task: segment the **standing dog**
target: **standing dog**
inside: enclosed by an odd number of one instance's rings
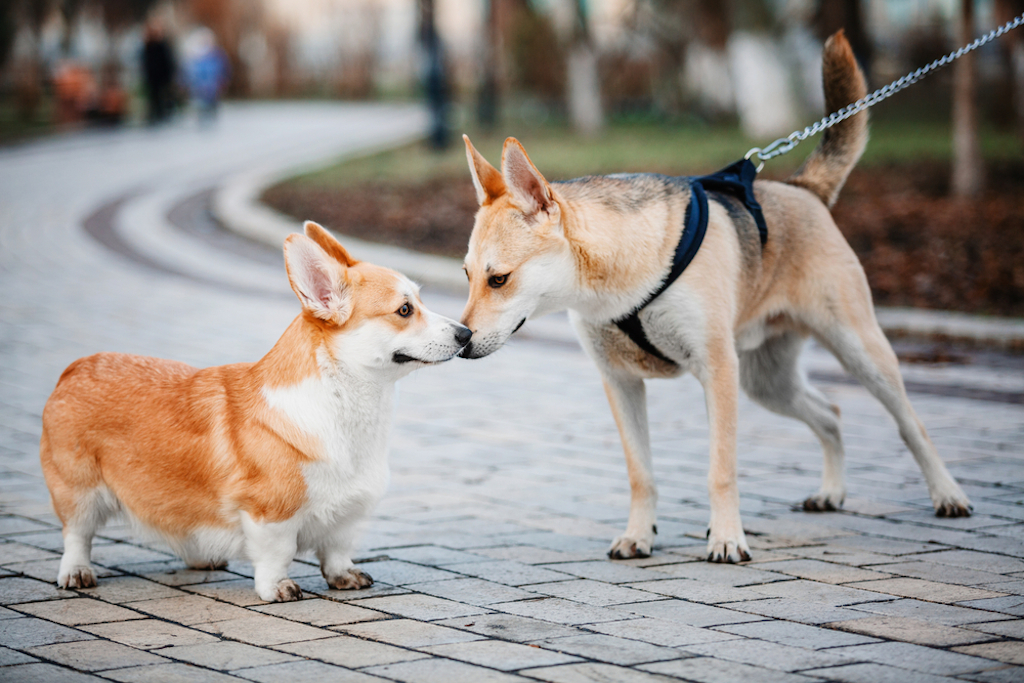
[[[65,547],[57,583],[66,589],[97,585],[89,560],[93,536],[109,517],[119,511],[143,529],[156,532],[192,567],[221,567],[229,558],[244,556],[253,561],[256,592],[265,601],[286,601],[301,598],[300,588],[286,575],[296,552],[315,551],[327,584],[336,589],[366,588],[373,580],[353,566],[350,556],[357,523],[371,511],[388,483],[387,444],[395,382],[416,368],[452,359],[471,338],[468,328],[429,311],[419,300],[417,286],[395,271],[355,261],[333,237],[317,224],[306,222],[304,235],[290,235],[283,246],[289,281],[303,308],[270,352],[258,362],[197,369],[178,362],[120,354],[99,354],[75,361],[65,371],[43,411],[41,463],[56,512],[63,524]]]
[[[710,425],[708,560],[735,563],[750,557],[741,521],[736,476],[736,437],[738,388],[772,411],[804,421],[821,440],[825,456],[822,488],[803,503],[806,510],[834,510],[845,500],[844,459],[838,408],[806,383],[796,363],[806,336],[813,335],[888,409],[925,476],[938,515],[969,515],[970,502],[946,469],[907,398],[896,357],[877,323],[864,271],[828,212],[867,141],[866,111],[827,130],[821,144],[788,182],[757,181],[755,190],[769,230],[763,249],[752,215],[731,196],[708,192],[709,220],[705,239],[692,262],[675,283],[639,312],[648,339],[666,360],[645,352],[613,323],[646,301],[668,274],[692,193],[685,181],[649,174],[590,177],[548,184],[515,138],[505,142],[500,173],[467,142],[467,156],[480,206],[464,263],[471,290],[462,320],[475,335],[461,355],[476,359],[494,352],[529,318],[567,308],[583,347],[599,368],[624,447],[632,495],[628,527],[612,544],[608,555],[619,559],[649,555],[656,531],[656,489],[652,474],[644,379],[693,373],[704,387]],[[865,81],[841,32],[824,45],[823,77],[828,110],[835,110],[865,96]]]

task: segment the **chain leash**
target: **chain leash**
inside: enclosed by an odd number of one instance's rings
[[[787,153],[796,147],[799,143],[880,102],[921,79],[929,73],[948,64],[1012,30],[1024,24],[1024,13],[966,45],[914,71],[871,93],[865,97],[832,113],[800,131],[795,131],[788,136],[776,140],[763,148],[754,147],[745,154],[743,158],[748,159],[756,155],[760,161],[757,171],[762,169],[765,161]]]

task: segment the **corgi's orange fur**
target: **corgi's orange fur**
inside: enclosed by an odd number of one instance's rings
[[[63,524],[65,547],[57,583],[62,587],[78,588],[96,585],[89,558],[93,534],[116,512],[166,540],[192,567],[222,566],[233,557],[246,557],[254,563],[256,589],[262,600],[296,600],[302,593],[286,572],[297,551],[316,551],[326,582],[337,589],[368,586],[373,580],[353,567],[350,557],[355,524],[367,514],[385,490],[388,477],[386,449],[394,382],[414,368],[450,359],[469,342],[469,329],[425,309],[412,282],[394,271],[354,260],[321,226],[307,222],[304,235],[291,235],[284,244],[289,281],[304,308],[270,352],[257,362],[198,369],[179,362],[106,352],[75,361],[65,370],[44,409],[40,458],[55,510]]]

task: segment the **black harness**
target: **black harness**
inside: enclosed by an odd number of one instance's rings
[[[753,217],[758,228],[762,250],[769,236],[761,208],[754,195],[753,183],[758,171],[749,159],[743,159],[711,175],[690,178],[691,200],[686,210],[682,235],[676,248],[671,269],[661,285],[630,313],[614,322],[635,344],[647,353],[674,365],[675,361],[668,358],[651,343],[644,330],[639,317],[640,312],[674,283],[697,254],[706,232],[708,221],[708,206],[707,191],[731,194],[741,201]]]

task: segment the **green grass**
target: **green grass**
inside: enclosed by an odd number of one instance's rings
[[[516,136],[524,145],[536,165],[551,181],[585,175],[643,171],[677,174],[695,174],[712,172],[737,159],[755,145],[767,145],[771,140],[750,140],[735,127],[679,126],[652,124],[619,124],[611,126],[597,139],[581,139],[562,126],[524,128],[504,127],[499,134],[468,130],[474,145],[492,163],[499,165],[503,140],[508,135]],[[299,187],[337,187],[369,182],[417,183],[437,178],[468,179],[465,154],[461,139],[455,138],[450,149],[438,154],[419,143],[365,157],[349,160],[289,181]],[[951,156],[951,139],[948,122],[872,122],[871,139],[860,166],[929,160],[945,163]],[[1010,133],[986,128],[981,136],[984,156],[989,160],[1020,159],[1021,143]],[[767,177],[784,177],[793,171],[818,142],[816,137],[803,143],[790,154],[771,161],[764,170]]]

